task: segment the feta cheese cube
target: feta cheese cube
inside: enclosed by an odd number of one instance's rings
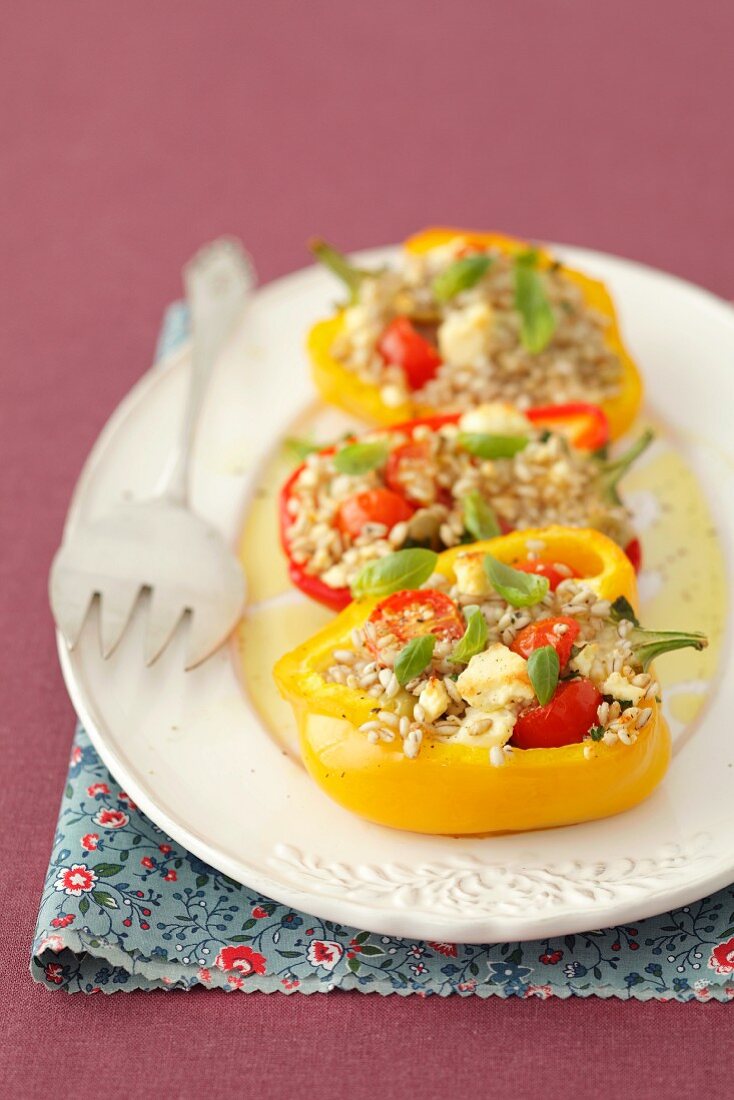
[[[531,429],[531,422],[514,406],[505,402],[489,402],[468,411],[460,418],[459,428],[462,432],[471,433],[510,436],[527,436]]]
[[[618,672],[612,672],[602,686],[602,692],[611,696],[618,701],[630,701],[634,706],[638,704],[645,694],[646,688],[638,687],[630,683]]]
[[[426,721],[430,723],[434,721],[443,713],[449,705],[451,700],[448,692],[442,679],[431,677],[421,692],[418,701],[424,712]]]
[[[573,670],[578,672],[583,676],[588,678],[591,674],[592,668],[599,655],[599,646],[595,643],[588,643],[573,657],[569,663],[569,667]]]
[[[487,712],[499,711],[515,704],[530,703],[536,697],[528,676],[526,660],[500,643],[495,643],[481,653],[474,656],[467,667],[457,680],[457,687],[461,695],[470,705]]]
[[[487,302],[478,302],[464,308],[451,311],[439,328],[438,333],[439,349],[443,360],[458,366],[472,365],[485,359],[488,353],[492,329],[492,310]]]

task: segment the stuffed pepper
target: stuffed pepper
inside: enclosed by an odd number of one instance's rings
[[[557,261],[547,251],[506,236],[433,228],[407,241],[397,270],[360,270],[322,240],[311,243],[314,254],[346,284],[348,300],[331,319],[315,324],[307,339],[314,379],[323,397],[358,417],[385,425],[442,411],[464,410],[487,401],[508,401],[522,408],[579,401],[601,405],[609,420],[612,438],[620,436],[632,423],[640,406],[642,389],[638,372],[622,341],[612,300],[603,284]]]
[[[320,633],[281,659],[274,668],[275,681],[297,716],[304,762],[315,781],[339,804],[371,821],[416,832],[468,835],[565,825],[615,814],[643,800],[661,780],[670,759],[669,733],[660,711],[660,692],[651,661],[668,650],[707,644],[701,634],[646,631],[637,622],[635,573],[623,550],[600,532],[556,527],[511,534],[470,547],[456,547],[439,555],[422,547],[404,550],[367,564],[352,586],[356,600]]]
[[[520,529],[556,523],[602,530],[627,550],[635,565],[639,564],[640,546],[616,487],[621,477],[651,438],[644,433],[626,453],[611,460],[597,453],[608,441],[608,424],[599,407],[580,404],[537,408],[524,413],[505,403],[490,403],[468,411],[412,421],[390,428],[382,428],[310,454],[286,482],[281,494],[281,538],[293,582],[310,596],[338,610],[351,602],[350,587],[364,564],[399,549],[421,546],[438,551]]]

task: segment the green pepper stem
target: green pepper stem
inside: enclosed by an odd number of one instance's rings
[[[362,280],[373,273],[358,268],[351,264],[345,256],[322,239],[314,238],[309,243],[309,248],[313,255],[338,278],[345,284],[350,293],[350,302],[353,303],[357,301]]]
[[[697,650],[703,650],[708,644],[708,639],[704,634],[697,632],[690,633],[669,631],[657,632],[636,627],[626,636],[632,644],[633,652],[642,665],[643,670],[647,670],[650,663],[660,655],[682,648],[691,647]]]
[[[654,439],[654,432],[648,428],[623,454],[612,460],[605,460],[600,463],[600,472],[599,476],[602,496],[613,504],[622,504],[617,488],[619,482],[639,456],[644,452]]]

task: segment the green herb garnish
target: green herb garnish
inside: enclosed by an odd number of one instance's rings
[[[333,463],[339,473],[350,475],[361,475],[383,465],[387,460],[389,451],[387,442],[383,441],[368,442],[347,444],[334,454]]]
[[[515,293],[515,307],[521,317],[521,340],[524,347],[533,354],[537,354],[545,348],[553,336],[556,326],[556,319],[545,292],[542,277],[536,269],[538,254],[534,249],[517,256],[514,269]]]
[[[399,684],[403,687],[422,673],[431,661],[436,641],[435,634],[426,634],[414,638],[401,650],[394,662],[394,671]]]
[[[619,622],[625,620],[631,622],[634,626],[639,627],[639,621],[629,601],[623,596],[619,596],[612,604],[610,610],[610,618],[615,622]]]
[[[603,737],[605,732],[604,728],[600,725],[594,725],[589,729],[588,734],[591,740],[595,742],[601,741]]]
[[[432,286],[434,297],[441,301],[448,301],[463,291],[470,289],[476,285],[486,273],[493,261],[492,257],[485,254],[475,254],[457,260],[451,264],[442,272],[435,277]]]
[[[496,592],[514,607],[527,607],[541,602],[549,590],[549,578],[536,574],[526,573],[511,567],[487,554],[484,558],[483,566],[486,574]]]
[[[403,589],[417,589],[432,575],[439,557],[434,551],[421,548],[410,548],[396,551],[366,564],[353,582],[351,590],[354,596],[372,596],[381,597]]]
[[[471,605],[464,608],[463,612],[467,625],[466,631],[448,658],[455,663],[468,664],[472,657],[484,651],[488,638],[488,626],[485,617],[478,606]]]
[[[533,651],[528,659],[527,666],[528,675],[540,705],[546,705],[553,698],[558,683],[560,668],[559,658],[556,650],[551,644],[537,648]]]
[[[482,433],[459,432],[457,437],[459,445],[466,451],[471,454],[484,459],[509,458],[526,448],[530,437]]]
[[[473,539],[481,541],[499,536],[501,531],[495,512],[479,491],[473,489],[462,498],[462,509],[464,526]]]
[[[320,446],[307,439],[292,437],[284,439],[283,444],[285,450],[295,459],[300,463],[304,461],[309,455],[316,452],[321,449]]]
[[[376,275],[378,273],[355,267],[345,256],[322,239],[314,238],[309,243],[309,249],[318,260],[343,282],[349,291],[351,305],[358,300],[362,281],[366,278]]]

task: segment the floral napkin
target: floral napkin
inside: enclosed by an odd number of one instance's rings
[[[405,940],[368,933],[303,914],[250,891],[189,854],[144,816],[105,768],[81,727],[77,732],[38,919],[31,966],[32,976],[48,988],[90,993],[137,989],[209,987],[229,990],[313,993],[339,988],[378,993],[540,997],[592,996],[669,1000],[734,1000],[734,887],[663,916],[630,925],[540,941],[476,946]]]
[[[39,913],[31,963],[32,976],[48,988],[90,993],[137,989],[209,987],[229,990],[313,993],[339,988],[378,993],[540,997],[593,996],[687,1001],[734,1000],[734,886],[668,914],[631,925],[534,942],[470,945],[403,940],[349,928],[297,912],[248,890],[185,851],[143,815],[106,770],[82,728],[78,728]],[[176,302],[167,312],[158,348],[159,359],[187,338],[188,319],[184,304]]]

